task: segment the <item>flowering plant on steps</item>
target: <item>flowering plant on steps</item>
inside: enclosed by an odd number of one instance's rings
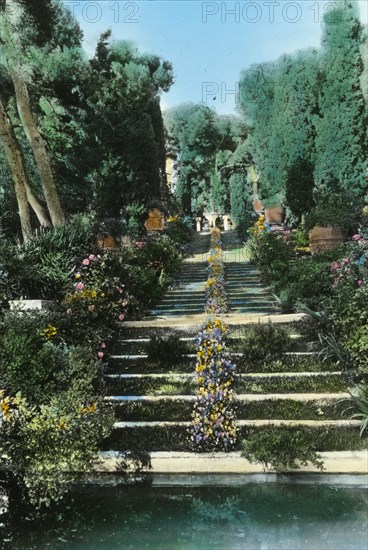
[[[218,319],[207,322],[197,340],[198,348],[196,369],[197,383],[197,398],[192,415],[192,424],[190,432],[191,445],[195,451],[228,451],[232,449],[237,439],[236,415],[233,406],[233,386],[236,367],[230,360],[226,351],[223,339],[227,330],[226,326]]]

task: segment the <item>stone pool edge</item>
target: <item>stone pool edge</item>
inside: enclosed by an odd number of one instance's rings
[[[247,474],[276,473],[271,469],[266,469],[260,464],[251,463],[238,452],[224,453],[209,453],[167,452],[147,452],[149,466],[142,468],[142,472],[152,474]],[[287,473],[304,473],[368,475],[368,450],[361,451],[348,451],[320,452],[324,465],[323,473],[313,465],[302,466],[296,470],[291,470]],[[100,460],[93,471],[100,473],[116,473],[121,471],[123,463],[128,468],[135,469],[134,461],[122,453],[114,451],[100,452]]]

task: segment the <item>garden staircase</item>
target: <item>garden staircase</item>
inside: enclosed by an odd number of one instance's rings
[[[239,432],[237,451],[229,454],[204,455],[203,461],[197,453],[189,452],[189,435],[196,388],[195,368],[196,362],[196,337],[202,324],[208,318],[204,314],[206,270],[205,252],[209,244],[209,235],[200,235],[193,243],[193,256],[186,261],[175,285],[145,321],[126,323],[123,330],[123,338],[117,344],[106,371],[107,399],[115,404],[117,420],[112,434],[104,443],[105,464],[113,469],[119,461],[119,453],[148,453],[155,472],[167,473],[216,472],[258,472],[262,470],[260,465],[252,465],[240,457],[241,441],[252,433],[269,427],[298,426],[311,431],[322,452],[332,453],[332,471],[351,471],[358,456],[358,469],[362,470],[362,459],[358,452],[367,448],[366,440],[359,438],[359,422],[341,414],[349,407],[349,395],[339,367],[335,364],[321,360],[318,345],[309,343],[298,316],[275,314],[275,305],[268,289],[262,285],[257,270],[241,254],[239,242],[232,231],[223,236],[223,246],[230,311],[223,317],[229,328],[228,348],[237,367],[237,374],[234,388]],[[244,359],[239,346],[244,329],[251,324],[270,321],[285,323],[292,335],[292,349],[284,352],[280,349],[279,358],[251,364]],[[166,335],[171,331],[176,333],[186,344],[187,350],[179,360],[171,361],[169,356],[160,362],[152,362],[147,353],[147,345],[152,335]],[[346,451],[350,462],[336,464],[336,451]]]
[[[358,422],[340,414],[349,406],[346,400],[349,396],[337,365],[320,360],[317,350],[310,350],[306,341],[295,325],[293,349],[268,364],[266,368],[247,364],[240,353],[233,353],[232,357],[238,368],[235,390],[239,435],[239,441],[248,437],[251,431],[261,430],[271,425],[302,426],[316,434],[316,439],[323,435],[324,447],[322,451],[359,449],[364,448],[364,441],[359,438]],[[116,404],[117,421],[112,435],[105,443],[105,450],[115,452],[186,452],[188,447],[191,414],[195,400],[195,338],[198,328],[182,329],[176,331],[188,345],[188,351],[180,361],[153,364],[145,352],[151,334],[166,334],[166,329],[143,328],[128,328],[111,359],[106,376],[108,399]],[[231,340],[229,347],[235,347],[241,337],[239,326],[234,326],[229,329]]]

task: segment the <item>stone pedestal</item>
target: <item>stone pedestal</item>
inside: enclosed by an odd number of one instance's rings
[[[31,311],[32,310],[45,310],[49,309],[53,306],[54,302],[49,300],[43,300],[37,299],[39,300],[15,300],[9,301],[10,309],[11,310]]]

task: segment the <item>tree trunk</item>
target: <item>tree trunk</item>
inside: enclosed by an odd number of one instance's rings
[[[65,222],[65,217],[61,206],[54,179],[49,155],[46,148],[46,145],[39,131],[30,108],[30,103],[27,85],[16,71],[12,71],[12,78],[15,90],[18,111],[24,130],[33,152],[38,168],[42,186],[45,198],[53,226],[62,226]]]
[[[18,205],[18,211],[20,219],[22,234],[25,241],[31,237],[32,231],[29,208],[26,190],[26,175],[22,159],[21,152],[19,148],[11,126],[7,117],[3,103],[0,98],[0,136],[5,152],[6,157],[11,171],[13,181]]]
[[[36,215],[41,226],[44,227],[50,227],[51,224],[47,215],[43,207],[39,202],[35,196],[27,181],[26,180],[25,186],[27,197],[29,203]]]

